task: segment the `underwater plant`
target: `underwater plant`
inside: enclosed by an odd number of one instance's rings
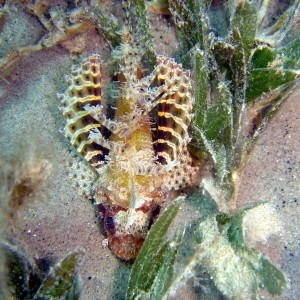
[[[80,249],[76,249],[58,261],[52,266],[47,268],[47,271],[43,270],[42,262],[31,262],[22,251],[15,246],[7,243],[1,245],[6,257],[7,273],[6,284],[10,291],[10,296],[14,299],[78,299],[80,294],[80,280],[77,273],[81,262],[84,255],[84,251]],[[2,297],[8,297],[2,292]]]
[[[165,299],[173,295],[192,278],[198,283],[200,298],[212,297],[216,298],[221,297],[238,299],[259,298],[259,289],[263,288],[273,295],[281,294],[287,285],[284,275],[263,255],[256,250],[248,248],[245,242],[245,220],[252,211],[258,215],[263,228],[270,221],[275,232],[278,227],[272,204],[260,204],[255,207],[235,208],[235,196],[238,188],[239,178],[250,152],[264,127],[296,85],[299,72],[295,55],[291,49],[299,49],[299,37],[288,40],[287,33],[294,30],[299,6],[299,0],[292,3],[273,25],[267,22],[267,11],[271,1],[227,1],[224,5],[227,9],[227,27],[220,25],[221,33],[213,24],[215,20],[209,10],[212,1],[179,1],[168,1],[169,7],[180,36],[181,46],[179,52],[183,65],[193,69],[195,101],[195,113],[191,129],[193,140],[188,150],[198,157],[208,156],[213,166],[213,176],[201,178],[204,194],[197,192],[188,196],[186,200],[193,203],[201,216],[186,228],[183,236],[182,229],[167,242],[161,243],[165,232],[162,228],[169,225],[168,217],[173,215],[179,203],[175,203],[157,220],[158,226],[153,226],[134,264],[129,281],[127,293],[127,299]],[[184,252],[189,252],[188,259],[181,258]],[[180,244],[183,251],[180,256]],[[155,240],[155,246],[151,247]]]

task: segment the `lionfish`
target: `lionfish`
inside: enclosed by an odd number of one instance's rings
[[[119,84],[119,96],[113,118],[109,118],[106,112],[108,104],[102,97],[101,72],[101,60],[99,55],[95,54],[86,59],[79,65],[73,66],[71,75],[66,77],[68,84],[66,91],[59,96],[62,103],[61,111],[67,121],[64,130],[65,136],[97,175],[96,177],[81,164],[75,177],[79,177],[78,184],[93,200],[98,206],[108,238],[109,247],[117,257],[126,260],[132,260],[136,257],[144,241],[156,211],[171,190],[178,190],[192,184],[198,169],[187,149],[187,145],[190,141],[188,129],[191,122],[194,99],[192,92],[190,72],[172,59],[165,56],[158,56],[156,66],[148,76],[144,76],[141,64],[145,49],[138,34],[134,32],[128,20],[123,27],[123,40],[121,46]],[[94,181],[90,186],[89,181]]]

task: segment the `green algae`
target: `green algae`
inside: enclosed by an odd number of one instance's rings
[[[280,91],[277,88],[287,86],[291,91],[299,75],[297,70],[283,68],[284,62],[292,59],[291,52],[286,49],[284,53],[291,56],[283,60],[277,51],[278,46],[270,46],[268,41],[261,39],[259,34],[260,30],[258,19],[260,5],[258,1],[229,1],[227,5],[229,24],[227,35],[220,37],[217,33],[213,34],[213,29],[208,14],[208,5],[204,0],[197,4],[193,1],[176,1],[176,5],[170,1],[170,9],[179,31],[183,31],[182,51],[188,51],[189,56],[184,58],[183,62],[192,68],[195,80],[195,114],[193,122],[195,143],[198,143],[198,151],[194,146],[192,150],[197,157],[202,151],[207,152],[211,157],[219,174],[223,174],[225,176],[218,176],[222,183],[230,186],[231,175],[243,165],[246,158],[245,149],[249,152],[254,144],[250,136],[255,136],[255,131],[247,132],[246,122],[255,122],[249,118],[249,110],[247,102],[260,103],[261,112],[267,107],[269,112],[276,110],[285,98],[287,88]],[[295,15],[294,11],[298,5],[295,1],[288,9],[289,20],[281,34],[285,35]],[[263,107],[261,98],[268,98],[268,93],[271,99]],[[255,128],[259,129],[260,125],[265,126],[262,119],[259,125],[256,118]],[[273,38],[274,31],[269,31],[268,36],[269,40]],[[280,92],[274,98],[271,93],[276,90]],[[270,115],[266,114],[264,118],[269,119]],[[221,172],[222,164],[225,169]],[[277,29],[276,34],[280,34]]]
[[[194,232],[189,234],[193,245],[189,251],[189,261],[179,268],[180,255],[171,267],[177,268],[176,276],[168,277],[167,271],[162,268],[156,270],[156,280],[151,274],[151,282],[163,280],[161,272],[165,272],[167,288],[156,291],[156,299],[165,299],[176,294],[176,290],[191,278],[200,264],[210,274],[214,284],[205,286],[214,289],[208,295],[219,294],[229,298],[259,298],[259,289],[263,288],[273,295],[280,295],[287,287],[286,279],[282,272],[263,255],[254,249],[248,249],[244,240],[243,220],[246,211],[252,208],[241,208],[228,213],[229,207],[226,203],[234,194],[236,187],[235,178],[243,166],[250,151],[258,137],[260,130],[275,113],[295,85],[299,74],[297,70],[285,69],[284,66],[297,66],[295,52],[298,48],[296,41],[286,47],[278,48],[278,44],[269,45],[269,41],[278,37],[282,41],[295,15],[295,10],[299,5],[298,1],[292,4],[275,25],[267,31],[268,38],[265,42],[261,37],[259,17],[260,3],[256,1],[228,1],[229,25],[227,35],[222,37],[214,36],[208,16],[208,4],[204,1],[169,1],[169,7],[181,40],[181,49],[184,55],[178,54],[184,65],[192,68],[195,82],[195,114],[193,122],[193,145],[190,149],[199,158],[202,151],[208,153],[215,167],[215,178],[202,180],[203,187],[212,195],[209,201],[218,203],[218,213],[209,213],[193,224]],[[160,259],[165,255],[158,246],[152,253],[140,254],[131,274],[132,278],[139,275],[140,282],[149,278],[147,272],[140,273],[149,257],[153,266],[161,265]],[[130,294],[130,298],[140,299],[152,299],[149,293],[150,287],[144,288],[130,281],[129,291],[133,291],[137,288],[136,293]],[[251,110],[264,112],[259,124],[247,119]],[[253,122],[256,129],[247,132],[246,122]],[[163,237],[154,225],[149,233]],[[204,201],[199,196],[200,211]],[[183,237],[183,247],[187,240]],[[162,215],[157,222],[161,222]]]
[[[249,86],[247,90],[247,100],[250,101],[257,98],[264,93],[268,92],[288,83],[296,79],[296,72],[288,70],[283,71],[278,69],[253,69],[249,78]]]
[[[280,295],[286,288],[287,284],[286,279],[282,272],[263,255],[254,249],[248,249],[244,243],[243,230],[243,219],[245,212],[253,208],[242,209],[232,214],[218,213],[213,199],[209,196],[196,193],[188,199],[189,203],[195,202],[202,214],[200,218],[196,220],[186,229],[182,228],[181,232],[176,234],[163,246],[151,247],[147,249],[147,255],[140,253],[132,269],[127,292],[127,299],[167,299],[176,295],[176,291],[185,285],[188,280],[195,276],[200,276],[201,272],[207,272],[212,276],[210,280],[199,283],[202,289],[201,298],[206,292],[208,297],[215,295],[222,295],[231,299],[259,299],[259,289],[263,288],[273,295]],[[163,238],[161,227],[154,227],[149,231],[149,242],[153,240],[153,236],[158,241]],[[165,223],[165,217],[174,217],[171,211],[167,211],[158,218],[156,225]]]
[[[296,38],[285,45],[277,49],[277,53],[281,56],[281,58],[283,61],[283,65],[285,69],[292,69],[299,70],[300,68],[300,62],[298,58],[299,58],[300,52],[300,38],[296,36]]]
[[[97,3],[93,6],[89,6],[87,10],[86,18],[90,18],[92,21],[96,23],[99,30],[109,42],[110,43],[112,47],[116,47],[120,45],[121,41],[121,37],[120,32],[121,27],[118,21],[114,15],[110,14],[107,13],[109,12],[104,11],[103,7]]]
[[[77,275],[78,268],[82,260],[84,255],[84,251],[78,249],[73,252],[68,254],[58,262],[52,267],[35,295],[33,299],[78,299],[78,285],[79,283]]]
[[[80,283],[77,274],[78,269],[84,255],[84,251],[78,249],[68,254],[54,265],[50,269],[44,276],[44,272],[37,263],[31,262],[22,251],[8,243],[4,243],[1,245],[5,254],[5,262],[8,276],[6,284],[12,298],[17,300],[22,299],[78,299],[80,292],[79,287]],[[6,298],[9,295],[5,295]]]
[[[174,275],[174,268],[173,266],[178,252],[178,248],[181,243],[183,232],[179,233],[170,241],[162,245],[162,240],[179,209],[183,199],[179,198],[170,205],[152,227],[145,242],[142,247],[132,268],[127,290],[126,299],[137,299],[147,297],[154,299],[160,298],[164,293]]]
[[[33,265],[25,256],[21,251],[11,245],[7,243],[1,245],[1,246],[5,255],[5,263],[8,268],[7,273],[8,278],[6,284],[7,288],[11,289],[13,299],[32,299],[34,295],[37,291],[41,283],[41,274],[37,271]]]

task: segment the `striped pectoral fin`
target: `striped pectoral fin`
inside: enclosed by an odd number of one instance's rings
[[[101,84],[100,57],[99,55],[92,55],[92,56],[83,61],[82,64],[72,67],[72,74],[67,77],[68,87],[64,94],[60,95],[62,106],[61,110],[64,116],[68,120],[64,130],[65,136],[69,139],[71,143],[88,162],[93,165],[100,161],[103,161],[108,152],[105,148],[91,140],[89,136],[92,130],[96,129],[100,132],[103,130],[102,125],[95,119],[91,110],[86,110],[85,107],[94,107],[99,113],[99,107],[102,111]]]
[[[162,57],[158,59],[159,70],[157,77],[158,90],[159,90],[162,96],[157,98],[158,108],[158,119],[157,134],[156,149],[159,163],[166,165],[176,160],[190,140],[188,132],[188,127],[191,121],[194,101],[191,91],[191,79],[188,71],[183,70],[182,66],[176,63],[171,59]]]
[[[129,128],[128,124],[124,122],[112,120],[108,118],[103,114],[101,112],[101,106],[100,108],[94,107],[85,107],[86,110],[90,112],[94,119],[96,120],[104,127],[109,131],[114,134],[122,138],[123,138]]]
[[[167,184],[170,190],[179,190],[184,188],[187,186],[197,185],[198,179],[199,169],[199,165],[195,164],[194,166],[193,161],[193,160],[190,154],[186,148],[186,146],[177,158],[178,162],[177,165],[169,172],[168,173],[166,179]]]
[[[68,85],[65,95],[67,99],[67,106],[71,106],[74,111],[82,110],[82,106],[87,104],[96,106],[97,105],[101,105],[101,80],[100,59],[100,55],[93,55],[85,60],[79,65],[73,66],[71,75],[66,77]],[[64,107],[64,101],[63,104]]]
[[[101,130],[101,125],[97,124],[91,123],[83,127],[81,127],[79,123],[83,121],[79,119],[72,120],[68,122],[65,128],[65,135],[70,142],[75,147],[82,157],[92,165],[93,165],[100,161],[104,161],[105,157],[108,153],[108,149],[104,146],[100,145],[90,138],[90,133],[96,128]]]
[[[92,198],[92,187],[98,176],[98,174],[89,168],[83,159],[79,158],[78,156],[73,153],[72,153],[70,157],[67,158],[66,165],[66,171],[74,186],[78,191],[80,195],[83,195],[90,199]]]
[[[168,103],[168,100],[161,99],[158,108],[158,116],[157,139],[157,153],[160,163],[166,164],[170,161],[174,161],[178,156],[186,145],[188,137],[188,133],[187,129],[190,121],[186,115],[185,117],[185,111],[180,107],[176,107],[176,104],[172,103]]]

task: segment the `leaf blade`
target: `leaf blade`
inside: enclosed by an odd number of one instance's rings
[[[182,202],[183,197],[179,197],[178,199],[171,204],[169,206],[154,224],[149,232],[147,237],[142,247],[134,264],[133,265],[129,280],[127,292],[126,299],[134,299],[140,294],[144,292],[149,292],[151,287],[157,271],[163,262],[163,261],[157,258],[158,253],[162,251],[161,246],[162,240],[170,225],[172,221],[176,215]]]

